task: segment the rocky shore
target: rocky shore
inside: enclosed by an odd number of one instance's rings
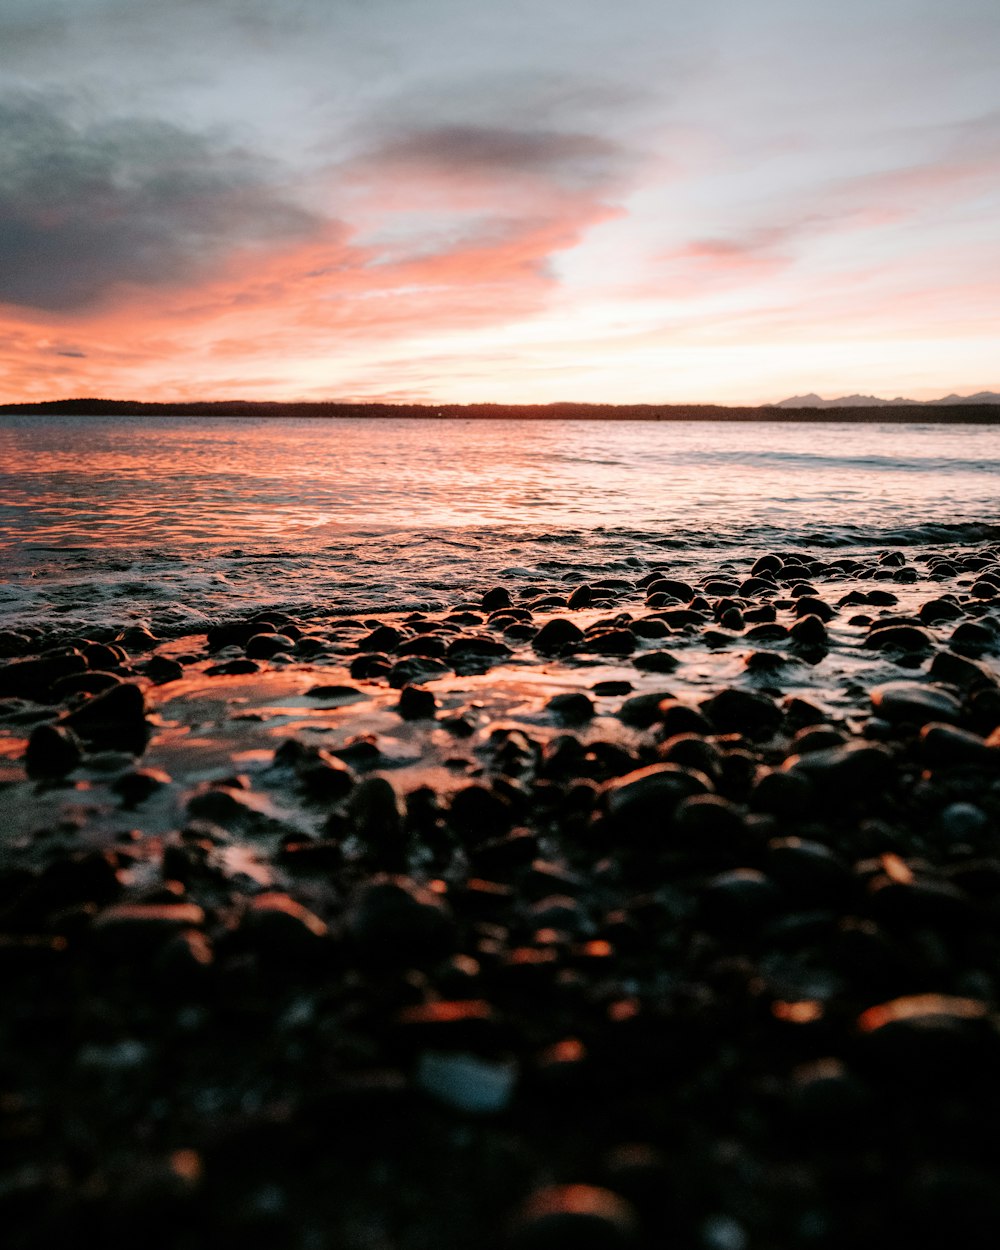
[[[37,1249],[94,1236],[113,1246],[544,1250],[674,1246],[722,1250],[940,1245],[995,1246],[1000,1233],[992,1125],[1000,1108],[1000,547],[982,545],[838,558],[780,550],[685,582],[666,565],[600,579],[482,586],[445,610],[343,620],[328,612],[265,612],[214,626],[204,635],[159,640],[141,626],[69,639],[29,629],[0,634],[0,958],[3,974],[0,1215],[9,1245]]]

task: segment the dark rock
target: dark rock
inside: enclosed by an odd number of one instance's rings
[[[871,702],[877,715],[893,723],[907,723],[919,726],[932,721],[957,721],[961,715],[961,704],[954,696],[934,685],[908,681],[895,681],[876,687],[871,693]]]
[[[795,601],[794,613],[796,617],[803,618],[811,615],[817,617],[823,622],[829,622],[836,614],[836,609],[813,595],[804,595]]]
[[[688,583],[674,579],[664,578],[649,584],[646,588],[647,596],[658,594],[666,595],[683,603],[687,603],[695,597],[694,588]]]
[[[177,661],[161,655],[154,655],[146,663],[143,669],[144,673],[156,684],[163,684],[180,679],[183,675],[183,666]]]
[[[987,665],[980,661],[957,655],[951,651],[945,650],[937,653],[932,660],[930,668],[930,676],[934,679],[968,689],[991,686],[996,687],[998,683],[997,677]]]
[[[404,876],[377,877],[356,890],[347,917],[347,930],[358,955],[365,963],[402,968],[419,967],[436,962],[453,954],[456,948],[456,929],[450,910],[440,896]]]
[[[46,656],[36,659],[15,661],[8,664],[0,665],[0,697],[18,697],[44,701],[47,697],[52,686],[58,679],[85,672],[88,664],[81,654],[74,653]]]
[[[635,650],[636,642],[634,634],[628,629],[610,629],[586,635],[580,645],[580,650],[603,655],[630,655]]]
[[[227,660],[205,668],[205,674],[209,676],[228,676],[249,675],[260,671],[260,665],[251,658]]]
[[[628,828],[630,839],[642,842],[651,829],[664,823],[682,800],[696,794],[710,793],[713,789],[711,781],[703,773],[691,768],[663,762],[636,770],[604,784],[599,795],[602,807],[617,829]]]
[[[953,632],[950,639],[950,648],[962,654],[975,656],[1000,650],[1000,635],[996,630],[978,622],[963,622]]]
[[[735,688],[727,688],[700,704],[701,709],[716,728],[722,733],[771,734],[781,725],[783,717],[781,709],[768,696]]]
[[[588,696],[579,692],[558,694],[550,699],[546,706],[546,710],[557,720],[565,724],[581,724],[590,720],[594,714],[594,705]]]
[[[926,653],[933,650],[933,640],[925,630],[916,626],[902,625],[891,625],[884,628],[873,628],[864,642],[865,647],[912,653]]]
[[[359,836],[365,841],[386,846],[391,850],[395,849],[402,836],[403,809],[399,798],[392,784],[384,777],[375,776],[362,779],[351,791],[347,806],[353,827]]]
[[[543,653],[554,653],[577,647],[583,639],[583,632],[571,621],[561,618],[554,618],[546,623],[532,639],[532,645],[536,651]]]
[[[255,622],[234,622],[210,627],[207,632],[207,643],[209,651],[214,652],[229,646],[235,646],[244,647],[251,637],[262,632],[276,632],[273,625]]]
[[[648,728],[660,719],[660,706],[663,701],[672,697],[668,692],[660,691],[637,694],[626,700],[618,710],[617,716],[624,724],[638,728]]]
[[[63,776],[78,765],[82,757],[81,747],[74,733],[68,728],[47,724],[35,726],[30,736],[25,755],[25,767],[29,776],[35,778],[58,777]]]
[[[419,657],[413,656],[401,660],[394,664],[388,675],[389,684],[392,688],[400,689],[409,684],[416,684],[437,679],[446,675],[450,672],[448,665],[441,661],[430,657]]]
[[[505,587],[499,586],[484,593],[481,602],[481,606],[484,611],[490,612],[511,605],[512,601],[510,593]]]
[[[809,647],[826,647],[829,641],[827,629],[822,620],[814,614],[810,614],[798,619],[788,632],[795,643]]]
[[[304,692],[306,697],[340,705],[348,704],[366,700],[370,697],[355,686],[338,684],[312,686]]]
[[[500,660],[507,658],[512,654],[511,649],[504,643],[484,635],[462,635],[452,640],[447,647],[447,655],[450,660],[463,657],[481,657]]]
[[[633,656],[632,663],[637,669],[643,672],[668,673],[676,670],[679,666],[679,662],[673,654],[664,650],[643,651]]]
[[[55,701],[62,702],[70,699],[77,694],[95,695],[121,683],[121,678],[114,674],[96,671],[90,671],[59,678],[50,688],[50,697]]]
[[[965,764],[989,766],[1000,770],[1000,750],[989,746],[980,736],[949,724],[927,723],[921,730],[919,746],[921,761],[931,768]]]
[[[964,614],[963,609],[953,600],[943,597],[927,601],[921,605],[918,615],[925,625],[931,625],[961,618]]]
[[[248,659],[255,660],[261,659],[265,660],[273,657],[280,652],[290,651],[294,646],[293,640],[279,633],[261,633],[253,636],[246,643],[245,652]]]
[[[142,802],[171,781],[170,775],[160,770],[154,769],[132,769],[118,776],[111,786],[122,798],[126,806],[135,806]]]
[[[715,876],[705,885],[700,902],[700,915],[707,928],[737,935],[756,931],[776,914],[781,902],[781,893],[772,879],[759,870],[748,868],[739,868]]]
[[[358,680],[373,680],[388,676],[392,668],[392,663],[384,653],[370,653],[356,657],[351,663],[349,667],[350,676]]]
[[[825,795],[848,800],[857,793],[864,793],[885,783],[895,771],[893,757],[884,747],[854,742],[789,757],[781,767],[786,770],[803,777],[822,790]]]
[[[416,720],[433,718],[436,712],[437,702],[433,692],[417,686],[407,685],[401,691],[397,709],[400,716],[406,720]]]
[[[778,770],[768,770],[757,777],[749,796],[749,804],[754,811],[766,812],[778,817],[796,820],[806,817],[814,808],[817,794],[809,780],[799,774]]]
[[[86,742],[104,748],[118,748],[138,754],[144,750],[149,734],[149,727],[145,718],[145,700],[139,687],[131,683],[122,683],[94,697],[79,708],[67,714],[60,723],[74,731]]]
[[[754,564],[751,569],[751,576],[756,577],[764,573],[770,573],[774,574],[780,572],[783,567],[783,561],[776,555],[770,553],[759,558]]]
[[[359,651],[370,652],[387,652],[394,651],[403,640],[404,636],[400,630],[391,626],[380,626],[358,641],[357,646]]]
[[[589,1185],[556,1185],[537,1192],[523,1206],[513,1227],[511,1242],[513,1250],[624,1250],[637,1244],[638,1224],[634,1208],[617,1193]]]
[[[789,635],[789,629],[780,623],[764,623],[753,626],[747,630],[745,637],[748,641],[755,642],[784,641]]]
[[[480,784],[473,784],[459,790],[452,796],[447,815],[448,823],[465,843],[473,843],[499,837],[507,833],[513,825],[514,815],[510,802],[494,790]]]
[[[579,609],[589,607],[592,602],[594,597],[592,589],[589,585],[584,584],[577,587],[568,598],[567,603],[567,607],[571,609]]]
[[[442,637],[430,634],[421,634],[415,637],[403,641],[396,647],[396,654],[403,656],[414,656],[438,658],[444,658],[446,647],[445,641]]]

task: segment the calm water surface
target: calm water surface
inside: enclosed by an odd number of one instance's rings
[[[0,547],[6,570],[0,605],[4,621],[146,619],[177,628],[254,604],[324,602],[346,611],[422,601],[512,570],[547,577],[656,563],[687,567],[776,547],[861,547],[974,542],[1000,538],[1000,428],[976,426],[576,422],[13,417],[0,417]]]

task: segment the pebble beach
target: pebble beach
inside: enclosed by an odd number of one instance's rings
[[[170,638],[136,625],[71,636],[25,627],[0,634],[0,738],[4,844],[0,908],[7,1009],[4,1016],[5,1218],[19,1246],[44,1247],[86,1231],[110,1244],[454,1247],[875,1246],[892,1234],[921,1245],[946,1236],[959,1208],[967,1244],[992,1245],[1000,1228],[992,1158],[978,1131],[1000,1103],[1000,546],[978,543],[919,551],[768,551],[685,580],[666,565],[623,575],[475,584],[437,610],[350,616],[262,611]]]

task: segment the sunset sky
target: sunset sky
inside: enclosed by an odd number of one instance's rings
[[[1000,4],[984,0],[506,0],[3,0],[0,4],[0,401],[91,395],[156,399],[209,398],[762,403],[805,391],[932,397],[1000,387]]]

